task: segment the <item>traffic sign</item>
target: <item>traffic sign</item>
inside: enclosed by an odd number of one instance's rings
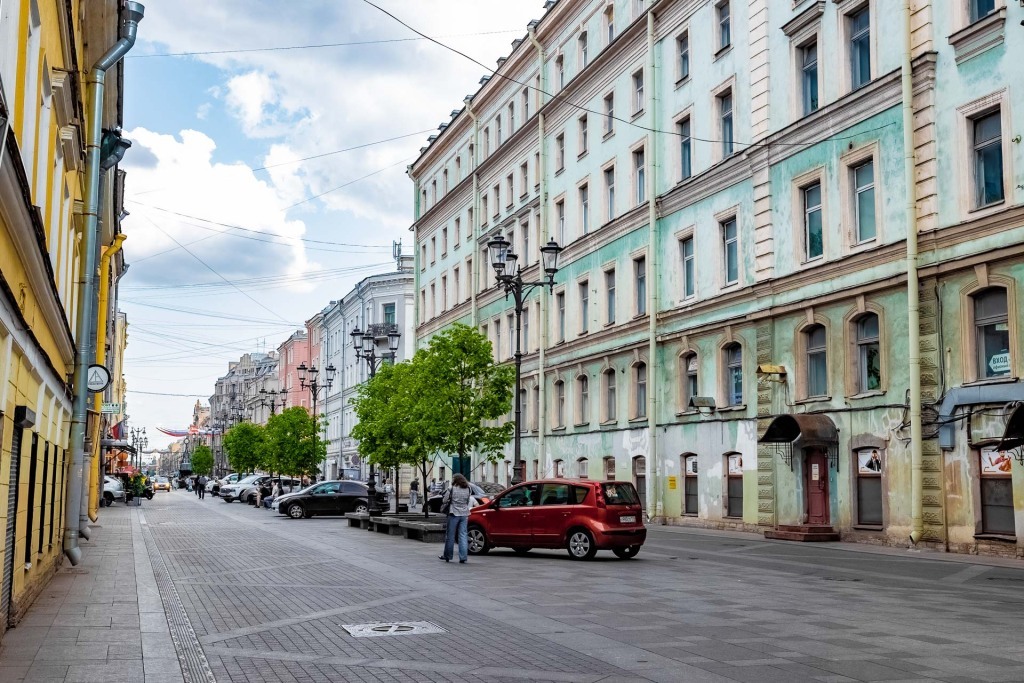
[[[96,364],[91,364],[87,371],[87,390],[94,393],[103,392],[111,382],[111,375],[108,369],[102,365]]]

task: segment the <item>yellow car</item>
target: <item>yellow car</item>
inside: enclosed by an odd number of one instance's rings
[[[169,479],[165,477],[156,477],[153,483],[153,488],[154,492],[164,490],[169,492],[171,489],[171,487]]]

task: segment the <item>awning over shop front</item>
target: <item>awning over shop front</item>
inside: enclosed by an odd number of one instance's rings
[[[833,421],[827,415],[782,415],[775,418],[758,442],[765,443],[792,443],[800,438],[803,446],[830,446],[838,443],[838,431]]]
[[[136,448],[126,440],[112,439],[103,438],[100,443],[103,448],[114,448],[127,451],[133,454],[137,453]]]
[[[1024,403],[1017,403],[1011,411],[1008,417],[1002,438],[999,443],[998,448],[1001,450],[1008,450],[1020,447],[1024,444]]]

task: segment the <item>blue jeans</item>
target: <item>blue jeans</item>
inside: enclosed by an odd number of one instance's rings
[[[456,534],[458,534],[458,542],[459,560],[463,561],[467,560],[468,550],[468,544],[467,529],[468,517],[462,516],[449,515],[447,518],[445,544],[443,556],[449,560],[453,558]]]

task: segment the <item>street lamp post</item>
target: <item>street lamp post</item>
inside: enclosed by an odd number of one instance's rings
[[[310,390],[312,401],[312,413],[315,424],[314,439],[314,452],[318,445],[319,425],[316,421],[318,397],[320,391],[324,389],[325,399],[333,383],[336,371],[332,363],[325,368],[326,382],[320,383],[318,379],[321,370],[311,363],[308,367],[304,361],[297,368],[301,388]]]
[[[131,428],[129,431],[130,436],[134,453],[132,455],[130,462],[134,468],[137,464],[141,464],[141,457],[139,451],[140,447],[144,447],[142,443],[146,436],[145,426],[140,428]]]
[[[272,416],[276,414],[276,410],[278,399],[278,395],[282,395],[282,406],[283,404],[283,397],[284,391],[272,390],[266,390],[265,388],[261,388],[259,392],[263,397],[260,402],[261,406],[265,408],[269,405]]]
[[[374,377],[380,364],[386,360],[393,363],[396,358],[401,336],[396,324],[385,323],[378,325],[370,325],[365,332],[356,327],[349,335],[352,337],[357,359],[366,361],[370,379]],[[374,464],[371,460],[369,464],[368,495],[368,512],[372,515],[380,515],[381,511],[378,505]],[[388,352],[377,355],[377,331],[386,333],[388,344]]]
[[[496,274],[497,286],[504,290],[506,297],[512,295],[515,305],[515,351],[514,355],[515,373],[514,415],[515,419],[513,476],[511,484],[521,483],[524,479],[525,464],[522,459],[521,448],[522,406],[521,393],[521,318],[524,307],[524,301],[535,288],[553,288],[559,254],[563,249],[552,238],[541,250],[545,278],[539,281],[524,281],[522,274],[522,267],[518,265],[518,257],[510,249],[510,242],[500,234],[487,243],[491,264]]]

